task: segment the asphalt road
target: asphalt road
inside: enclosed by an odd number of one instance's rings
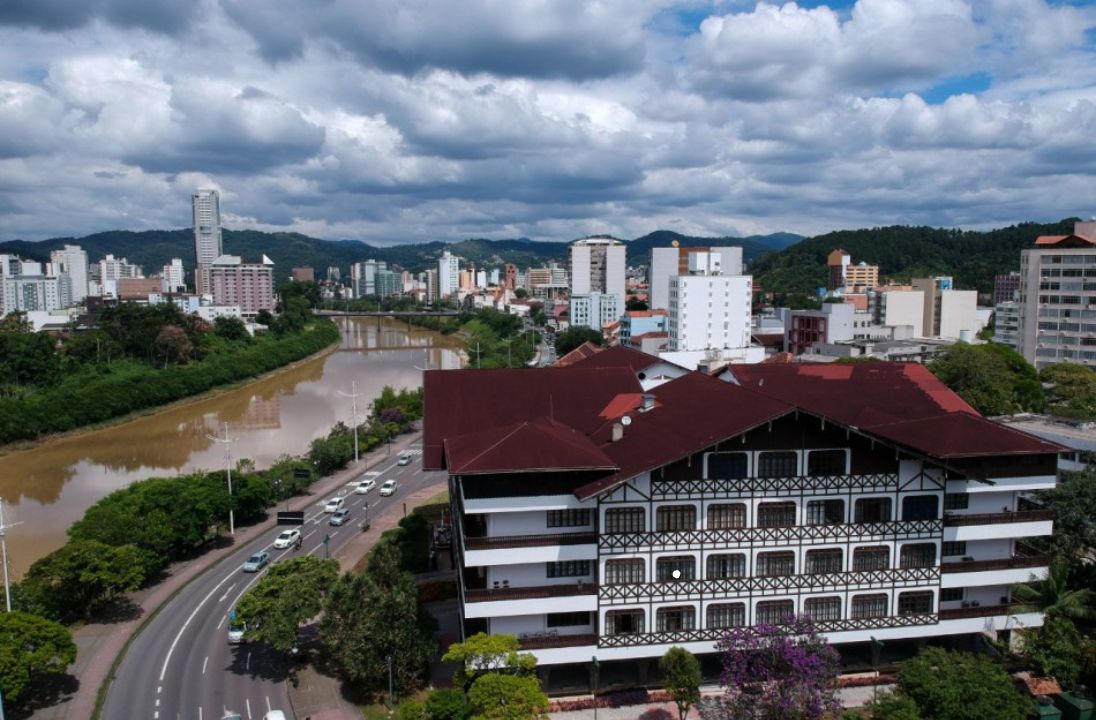
[[[344,494],[351,513],[346,525],[331,527],[322,505],[330,497],[316,497],[316,504],[306,510],[303,549],[275,550],[271,544],[282,528],[273,528],[252,542],[241,547],[185,587],[159,613],[129,647],[110,688],[102,715],[107,720],[150,718],[154,720],[219,720],[230,710],[241,714],[244,719],[260,720],[271,709],[281,709],[291,718],[284,682],[289,665],[284,655],[254,643],[227,644],[227,614],[242,594],[266,573],[242,573],[241,566],[250,555],[263,549],[271,553],[271,563],[302,554],[324,555],[324,534],[331,536],[328,550],[332,554],[361,531],[358,524],[365,518],[364,503],[369,502],[369,518],[375,518],[393,506],[398,507],[411,493],[435,482],[444,490],[445,473],[421,471],[421,445],[416,443],[410,450],[414,455],[411,465],[399,466],[395,455],[367,475],[375,476],[376,486],[365,495],[352,494],[354,481],[336,494]],[[380,485],[390,477],[399,480],[398,491],[391,497],[379,497]]]

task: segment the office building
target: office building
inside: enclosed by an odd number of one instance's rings
[[[606,294],[615,296],[617,309],[623,313],[625,302],[626,248],[621,241],[610,238],[587,238],[572,242],[569,249],[570,255],[570,291],[572,295]]]
[[[371,259],[351,265],[351,281],[355,297],[377,296],[378,292],[376,279],[379,272],[388,270],[386,262]]]
[[[1021,354],[1038,369],[1054,363],[1075,362],[1096,368],[1096,283],[1090,278],[1096,278],[1096,221],[1077,222],[1071,235],[1038,237],[1033,247],[1022,250],[1020,301],[1022,309],[1019,329]]]
[[[607,324],[618,320],[622,311],[616,295],[597,293],[590,293],[582,295],[572,295],[570,299],[570,326],[575,327],[587,327],[600,331]]]
[[[652,248],[648,268],[648,306],[652,309],[669,309],[669,282],[671,277],[688,274],[688,258],[691,253],[704,252],[719,256],[719,274],[732,276],[743,274],[742,247],[670,247],[668,248]]]
[[[376,295],[382,298],[396,296],[402,294],[403,290],[402,274],[386,269],[380,269],[376,272],[375,281]]]
[[[62,249],[52,251],[50,257],[51,263],[57,267],[60,274],[63,278],[62,282],[66,285],[67,304],[82,304],[88,295],[89,265],[87,253],[80,246],[65,245]]]
[[[196,293],[207,294],[211,293],[209,266],[224,254],[223,247],[218,191],[214,189],[200,189],[192,194],[192,209],[195,250],[195,275]]]
[[[245,317],[251,318],[262,310],[274,311],[275,305],[273,274],[273,262],[264,254],[261,263],[244,263],[239,256],[222,255],[209,265],[209,274],[214,305],[238,306]]]
[[[643,390],[650,363],[614,362],[609,349],[559,369],[429,371],[425,374],[424,469],[448,471],[458,577],[461,640],[477,632],[515,635],[541,666],[655,660],[675,644],[697,654],[711,654],[728,630],[809,614],[828,641],[839,647],[867,643],[998,633],[1041,626],[1042,614],[1012,603],[1010,586],[1047,575],[1049,560],[1026,543],[1052,534],[1052,513],[1030,506],[1026,493],[1054,488],[1060,446],[986,420],[921,365],[890,363],[826,366],[790,364],[732,366],[718,378],[693,371]]]

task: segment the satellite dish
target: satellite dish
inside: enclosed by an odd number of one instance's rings
[[[676,248],[679,247],[680,244],[678,240],[673,240],[671,243],[672,247]]]
[[[623,426],[627,427],[631,424],[632,420],[629,416],[626,415],[621,417],[620,422]]]

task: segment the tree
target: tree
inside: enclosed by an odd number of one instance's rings
[[[981,351],[965,343],[958,343],[949,347],[935,360],[928,365],[929,369],[943,382],[983,415],[991,416],[1007,414],[1019,409],[1013,398],[1013,375],[1004,359],[995,353]]]
[[[1028,704],[1016,691],[1008,674],[995,662],[985,657],[930,647],[916,657],[900,665],[898,676],[899,691],[915,703],[923,720],[983,720],[988,717],[997,720],[1025,720],[1028,714]]]
[[[488,673],[476,679],[469,690],[468,700],[473,712],[472,720],[528,720],[534,718],[547,718],[548,699],[535,675],[515,675]]]
[[[133,545],[110,546],[95,540],[74,540],[35,562],[20,583],[21,594],[29,609],[48,618],[68,623],[87,618],[120,593],[135,590],[144,581],[145,573],[140,551]]]
[[[872,720],[922,720],[916,704],[911,698],[898,692],[883,692],[873,697],[866,707],[870,711]]]
[[[238,619],[247,625],[245,636],[248,640],[259,641],[284,652],[290,651],[297,642],[298,628],[302,622],[317,615],[323,607],[325,599],[338,579],[338,561],[332,559],[322,560],[309,555],[274,564],[258,583],[242,596],[236,607]]]
[[[1054,534],[1051,539],[1059,556],[1071,560],[1081,557],[1092,548],[1096,548],[1096,467],[1089,465],[1083,472],[1065,474],[1053,490],[1039,492],[1038,497],[1055,513]]]
[[[565,355],[586,342],[591,342],[598,346],[603,346],[605,341],[601,333],[597,330],[583,326],[569,327],[567,330],[557,335],[555,343],[555,347],[558,357]]]
[[[690,709],[700,698],[699,687],[702,679],[700,665],[696,657],[684,648],[675,646],[670,648],[659,661],[659,667],[662,672],[666,689],[677,706],[680,720],[684,720]]]
[[[258,312],[255,317],[255,322],[268,328],[272,327],[275,321],[275,317],[269,310],[263,309]]]
[[[721,698],[701,705],[701,716],[707,720],[779,719],[816,720],[839,711],[835,682],[839,669],[839,656],[816,631],[808,617],[789,617],[783,626],[765,624],[731,629],[717,644],[723,666],[720,683],[726,690]]]
[[[249,335],[245,324],[240,318],[221,316],[214,319],[214,332],[217,336],[230,341],[241,341],[249,339]]]
[[[467,690],[477,678],[487,673],[529,674],[533,672],[536,666],[536,657],[529,653],[521,653],[517,636],[505,634],[488,634],[480,632],[459,643],[453,643],[442,658],[444,662],[460,663],[460,667],[455,671],[454,682],[457,687]]]
[[[1089,367],[1073,363],[1062,363],[1045,367],[1039,374],[1040,380],[1050,386],[1046,392],[1048,409],[1052,414],[1084,421],[1096,419],[1096,372]]]
[[[529,297],[528,291],[524,288],[517,288],[514,292],[516,298],[520,299],[524,299]]]
[[[642,300],[634,299],[628,299],[625,304],[625,311],[645,311],[649,309],[648,303]]]
[[[1088,620],[1096,619],[1096,611],[1093,606],[1096,599],[1096,592],[1090,588],[1070,589],[1070,565],[1063,560],[1059,559],[1051,562],[1047,578],[1013,586],[1011,590],[1013,596],[1026,606],[1041,611],[1049,618],[1057,617]]]
[[[432,720],[466,720],[471,711],[462,691],[451,688],[433,690],[428,697],[425,703],[426,714]]]
[[[1083,657],[1084,644],[1082,635],[1070,620],[1062,617],[1046,617],[1043,626],[1025,636],[1024,653],[1028,660],[1039,675],[1054,677],[1066,687],[1071,687],[1077,682]]]
[[[162,358],[165,365],[171,362],[184,364],[188,361],[193,350],[193,346],[185,331],[177,325],[169,325],[162,328],[156,337],[155,342],[156,353],[158,357]]]
[[[64,673],[67,667],[75,660],[77,649],[67,628],[55,622],[19,610],[8,613],[0,614],[0,691],[5,702],[16,702],[30,683],[44,675]]]

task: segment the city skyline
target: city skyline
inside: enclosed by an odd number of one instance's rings
[[[240,0],[195,3],[7,4],[0,12],[0,219],[6,239],[35,239],[113,229],[186,227],[186,197],[197,187],[215,187],[223,194],[225,227],[299,231],[316,237],[408,242],[478,236],[565,240],[600,232],[633,237],[655,226],[707,237],[786,231],[809,235],[833,229],[906,223],[979,228],[1089,214],[1092,159],[1086,129],[1096,122],[1094,7],[1049,1],[861,0],[855,3],[641,2],[518,4],[504,17],[478,1],[454,19],[441,3],[382,3],[369,11],[340,0],[317,12],[300,3],[267,7]]]

